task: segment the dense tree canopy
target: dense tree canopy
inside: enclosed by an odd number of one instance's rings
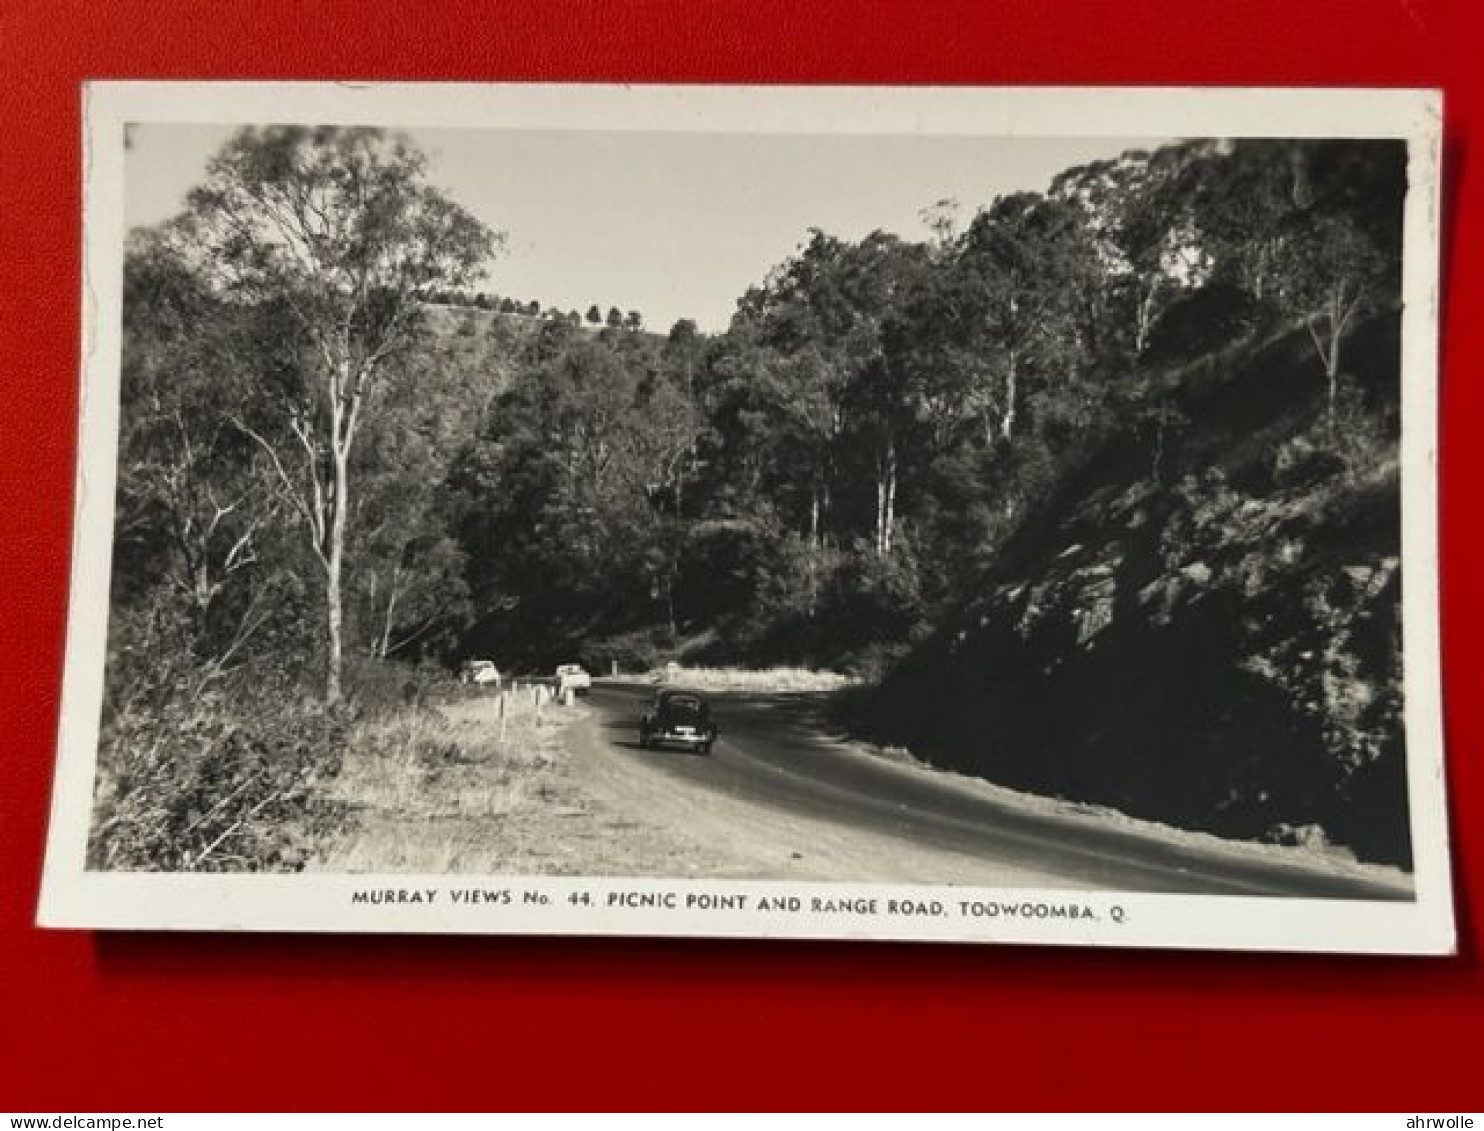
[[[176,270],[189,273],[216,309],[170,353],[172,396],[192,390],[211,401],[211,444],[228,430],[256,447],[249,477],[261,495],[271,483],[273,502],[222,503],[224,517],[258,524],[282,507],[291,514],[322,577],[326,699],[339,698],[345,633],[347,555],[357,548],[370,555],[374,547],[405,562],[410,543],[387,547],[351,530],[359,498],[351,491],[361,439],[384,408],[386,387],[409,373],[406,364],[423,331],[427,303],[476,281],[495,248],[492,231],[426,182],[426,159],[401,138],[370,129],[272,127],[241,129],[211,161],[205,179],[167,234]],[[200,371],[188,356],[193,346],[211,340],[221,326],[246,348],[214,353],[216,366],[239,362],[236,381]],[[404,476],[386,489],[416,506],[416,476]],[[241,326],[268,325],[260,338],[243,342]],[[240,567],[247,549],[241,548],[218,568]],[[383,586],[401,592],[401,566]],[[214,582],[197,566],[203,596]],[[153,324],[152,302],[143,319]]]
[[[985,202],[974,212],[946,200],[924,210],[932,238],[919,242],[881,231],[854,241],[811,230],[793,255],[740,297],[730,327],[710,336],[685,319],[660,336],[615,305],[527,320],[543,304],[474,294],[472,284],[498,242],[487,228],[426,184],[423,160],[402,141],[370,130],[245,130],[222,151],[180,222],[130,243],[125,324],[126,471],[121,489],[120,551],[132,582],[175,594],[205,653],[222,656],[280,592],[323,607],[331,687],[341,647],[380,657],[479,651],[535,663],[581,648],[634,664],[681,651],[714,658],[876,664],[908,645],[962,597],[1103,432],[1147,421],[1153,475],[1178,422],[1159,388],[1170,367],[1242,337],[1299,328],[1313,340],[1316,402],[1343,400],[1346,345],[1362,318],[1396,301],[1404,154],[1388,144],[1268,141],[1184,143],[1067,170],[1046,187]],[[456,335],[428,321],[429,301],[463,312]]]

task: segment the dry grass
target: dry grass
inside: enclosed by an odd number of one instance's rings
[[[561,750],[559,731],[578,714],[547,701],[538,710],[528,694],[507,694],[503,741],[501,735],[499,694],[475,691],[439,707],[412,710],[389,720],[361,723],[350,737],[348,752],[330,798],[353,814],[345,832],[334,838],[310,865],[310,870],[343,873],[372,872],[502,872],[522,849],[516,828],[527,813],[549,803],[558,790]]]
[[[833,691],[852,684],[853,680],[839,673],[801,668],[779,667],[764,669],[682,667],[668,673],[663,671],[651,673],[651,678],[701,691],[767,694],[773,693]]]
[[[935,772],[941,772],[929,762],[920,757],[904,746],[889,744],[874,744],[857,740],[854,745],[870,756],[889,762]]]

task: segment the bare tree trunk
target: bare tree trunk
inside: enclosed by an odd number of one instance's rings
[[[828,544],[829,538],[825,531],[828,518],[830,514],[832,502],[829,477],[821,483],[820,498],[820,522],[819,539],[821,548]]]
[[[385,660],[388,656],[391,649],[391,640],[397,602],[399,595],[400,566],[394,567],[383,618],[383,627],[376,655],[378,659]]]
[[[877,461],[877,501],[875,539],[875,551],[878,557],[885,557],[890,553],[892,544],[892,527],[894,520],[897,460],[894,442],[888,441],[884,452],[879,455]]]
[[[1351,317],[1355,312],[1356,304],[1346,280],[1342,279],[1336,288],[1331,309],[1331,342],[1326,367],[1330,415],[1333,423],[1336,416],[1338,383],[1341,371],[1341,356],[1343,340]]]
[[[1153,310],[1159,287],[1159,277],[1157,274],[1151,281],[1147,290],[1141,297],[1137,310],[1135,352],[1136,356],[1142,356],[1146,348],[1153,321]]]
[[[1337,424],[1337,399],[1341,360],[1341,349],[1348,316],[1342,308],[1340,298],[1331,299],[1330,309],[1324,315],[1311,315],[1307,321],[1307,329],[1324,368],[1326,383],[1326,405],[1329,424],[1332,430]]]
[[[887,471],[883,534],[883,555],[889,557],[892,547],[897,479],[897,459],[894,443],[888,443]]]
[[[327,652],[326,663],[326,703],[337,703],[342,695],[343,637],[343,605],[342,580],[344,564],[348,493],[348,451],[333,437],[334,493],[331,505],[327,559],[326,602]]]
[[[1006,405],[1001,424],[1001,437],[1007,441],[1012,439],[1015,427],[1018,374],[1018,358],[1016,352],[1012,350],[1009,355],[1006,376]]]
[[[1326,367],[1328,406],[1332,421],[1336,414],[1342,340],[1340,324],[1336,324],[1332,332]]]
[[[1169,409],[1168,402],[1161,401],[1157,419],[1155,440],[1151,468],[1151,478],[1155,483],[1159,483],[1161,479],[1161,466],[1165,451],[1167,429],[1169,425]]]
[[[326,702],[332,704],[340,700],[342,693],[341,675],[343,651],[342,593],[341,582],[342,554],[336,546],[332,550],[327,575],[326,593],[327,633],[326,685],[325,696]]]
[[[885,485],[884,480],[878,467],[876,486],[875,542],[874,548],[878,558],[882,553],[882,534],[885,493]]]

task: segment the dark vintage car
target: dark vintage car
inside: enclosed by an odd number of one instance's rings
[[[640,722],[639,735],[640,745],[645,748],[657,747],[667,742],[687,746],[699,754],[708,754],[718,734],[707,700],[698,693],[668,687],[658,692],[649,711],[644,714]]]

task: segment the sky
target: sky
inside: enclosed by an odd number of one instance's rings
[[[920,212],[946,197],[958,200],[965,221],[1000,194],[1045,187],[1061,169],[1165,140],[1129,138],[1021,138],[899,135],[825,135],[419,129],[408,131],[430,160],[430,180],[507,239],[482,288],[497,294],[585,312],[591,304],[641,312],[648,328],[664,332],[679,318],[690,317],[708,332],[726,328],[738,298],[802,245],[811,226],[851,240],[880,228],[914,240],[929,235]],[[149,124],[132,127],[126,162],[125,214],[129,226],[156,223],[176,213],[233,127]]]

